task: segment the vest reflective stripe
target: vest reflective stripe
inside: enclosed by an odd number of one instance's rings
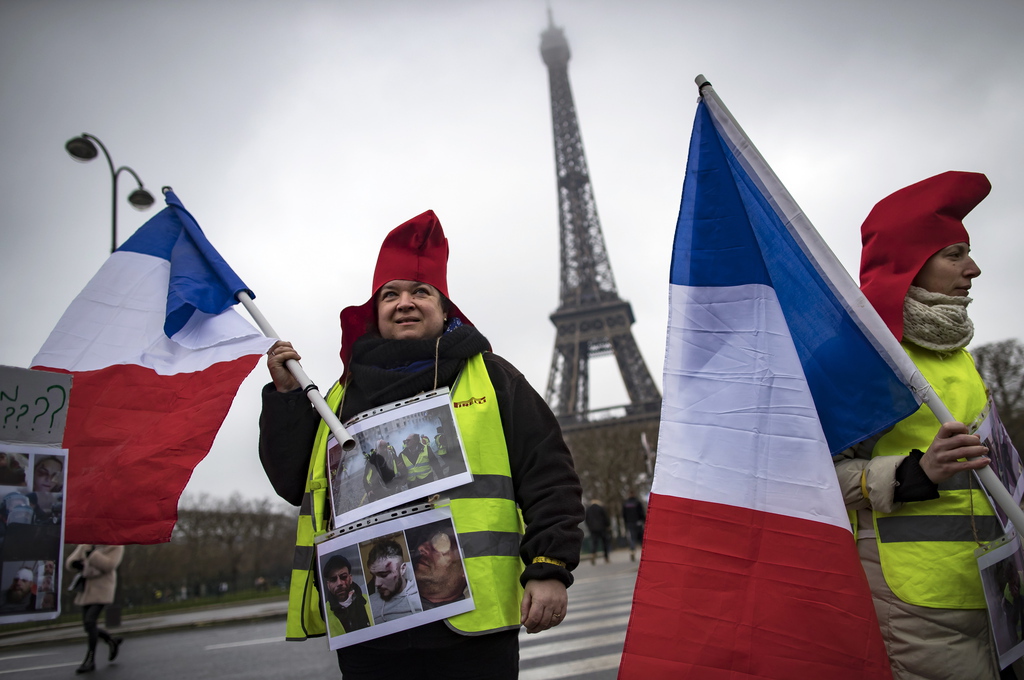
[[[429,463],[429,452],[427,446],[423,445],[417,457],[415,463],[411,461],[406,453],[402,452],[401,457],[407,468],[407,477],[409,481],[424,479],[433,471]]]
[[[305,570],[311,564],[315,554],[314,546],[303,546],[297,545],[295,548],[292,568],[296,570]]]
[[[452,491],[451,509],[455,526],[465,555],[464,564],[476,606],[475,610],[446,619],[448,625],[460,633],[472,635],[519,627],[522,590],[519,579],[524,567],[519,554],[523,523],[515,501],[506,445],[495,395],[481,354],[470,359],[460,375],[452,396],[456,416],[466,449],[466,458],[475,481]],[[296,540],[296,561],[290,588],[287,630],[287,639],[303,639],[308,636],[324,634],[325,629],[319,605],[319,596],[313,585],[313,538],[327,531],[325,517],[313,517],[310,508],[325,508],[327,427],[321,422],[310,463],[307,489],[317,487],[308,503],[304,496]],[[327,404],[336,411],[341,401],[342,387],[336,384],[326,396]]]
[[[990,541],[998,539],[1004,533],[998,519],[994,516],[981,516],[972,518],[968,516],[947,515],[915,517],[893,516],[879,517],[876,524],[878,531],[878,540],[883,543],[919,541],[951,541],[974,542],[975,530],[980,541]]]
[[[978,482],[965,474],[959,475],[938,486],[940,497],[934,500],[906,503],[894,513],[872,513],[883,574],[889,587],[901,600],[918,606],[954,609],[980,609],[986,606],[974,552],[977,545],[971,523],[972,513],[980,541],[992,540],[1002,534],[992,508]],[[904,348],[957,420],[970,424],[982,411],[988,402],[985,387],[969,354],[963,350],[944,359],[931,352],[905,342]],[[912,449],[927,450],[940,425],[928,406],[923,407],[899,423],[877,442],[872,455],[906,455]]]
[[[514,498],[514,492],[511,477],[499,475],[482,475],[475,475],[473,483],[452,489],[448,493],[449,498],[453,499],[474,498],[503,498],[510,499]]]
[[[518,558],[522,536],[517,532],[480,531],[476,532],[459,533],[459,539],[465,557],[513,557]]]

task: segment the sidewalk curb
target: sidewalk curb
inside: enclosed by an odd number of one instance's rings
[[[126,637],[158,631],[183,630],[227,624],[234,624],[262,620],[285,619],[287,612],[287,600],[221,607],[214,609],[208,608],[157,615],[138,615],[131,619],[125,618],[120,626],[109,630],[113,634]],[[0,630],[0,650],[28,646],[84,640],[86,636],[80,623],[66,623],[43,628],[38,628],[7,633]]]

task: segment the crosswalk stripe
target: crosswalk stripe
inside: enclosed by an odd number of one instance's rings
[[[285,642],[279,635],[278,637],[240,641],[239,642],[218,644],[208,645],[204,647],[206,651],[239,647],[257,645],[280,642]]]
[[[527,635],[524,631],[520,636],[520,642],[521,646],[546,643],[555,638],[565,637],[580,633],[606,628],[617,628],[621,630],[620,636],[624,639],[625,633],[625,627],[628,622],[628,615],[600,620],[596,620],[585,623],[572,623],[568,621],[538,635]]]
[[[588,585],[596,583],[608,583],[610,577],[602,576],[590,576],[592,577],[580,578],[576,578],[572,587],[576,587],[580,585]],[[629,584],[630,589],[633,587],[632,580]],[[618,578],[621,576],[618,575],[611,578]]]
[[[596,596],[605,597],[613,596],[616,597],[631,597],[633,592],[633,588],[632,584],[608,587],[604,583],[601,588],[593,587],[578,587],[578,583],[574,585],[568,592],[570,599],[591,598]]]
[[[615,669],[620,665],[621,654],[610,654],[583,660],[548,665],[519,672],[519,680],[555,680],[563,678],[574,678],[582,674]]]
[[[71,663],[67,663],[39,666],[22,668],[18,669],[0,670],[0,675],[12,673],[24,673],[30,671],[46,670],[51,669],[67,667],[71,667],[79,665],[79,662],[75,662]]]
[[[520,650],[520,660],[530,660],[558,654],[615,644],[623,644],[625,635],[623,630],[612,633],[595,636],[590,636],[562,642],[549,642],[541,644],[535,644]]]
[[[570,602],[566,617],[566,622],[578,622],[594,619],[592,618],[616,614],[629,614],[631,607],[631,603],[622,604],[617,606],[609,606],[600,604],[590,607],[582,607],[578,608]]]

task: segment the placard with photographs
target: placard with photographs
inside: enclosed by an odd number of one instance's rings
[[[337,649],[470,611],[475,607],[464,565],[462,548],[455,530],[449,508],[426,511],[374,525],[318,543],[316,549],[323,610],[326,614],[327,631],[330,648]]]
[[[1024,579],[1024,559],[1019,538],[1014,534],[977,549],[976,554],[989,615],[989,619],[1000,667],[1005,668],[1024,655],[1024,599],[1021,592]]]
[[[346,429],[355,441],[355,446],[344,452],[333,436],[328,439],[328,478],[331,483],[331,501],[335,527],[340,527],[371,515],[471,482],[473,478],[467,465],[464,446],[456,422],[448,388],[443,388],[412,399],[366,411],[345,423]]]
[[[994,404],[990,400],[986,408],[972,426],[971,430],[981,439],[982,444],[989,449],[990,467],[1010,493],[1015,503],[1020,504],[1024,493],[1024,467]],[[990,502],[1000,521],[1004,532],[1011,531],[1011,522],[1003,510],[990,497]]]
[[[60,606],[59,585],[63,561],[64,495],[67,479],[67,450],[33,445],[0,444],[0,624],[57,618]]]

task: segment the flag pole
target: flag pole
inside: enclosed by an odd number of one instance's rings
[[[301,388],[344,450],[348,451],[354,448],[356,442],[347,432],[340,421],[301,366],[298,361],[290,359],[285,362],[285,366],[300,384]],[[250,314],[263,334],[268,337],[280,338],[259,309],[248,292],[243,290],[237,293],[236,297]]]
[[[753,178],[762,183],[771,185],[771,191],[766,192],[782,218],[792,224],[795,230],[794,236],[804,241],[800,245],[806,250],[812,242],[816,262],[829,257],[828,268],[832,275],[826,278],[845,290],[847,299],[856,300],[856,307],[850,310],[854,319],[864,327],[866,335],[910,388],[931,410],[940,423],[957,422],[933,388],[907,354],[841,263],[811,224],[795,201],[725,106],[702,73],[694,78],[700,97],[720,112],[722,117],[733,129],[725,137],[738,145],[731,150],[738,160],[746,166]],[[1024,536],[1024,512],[992,469],[988,466],[975,471],[980,481],[994,501],[1010,520],[1019,536]]]

